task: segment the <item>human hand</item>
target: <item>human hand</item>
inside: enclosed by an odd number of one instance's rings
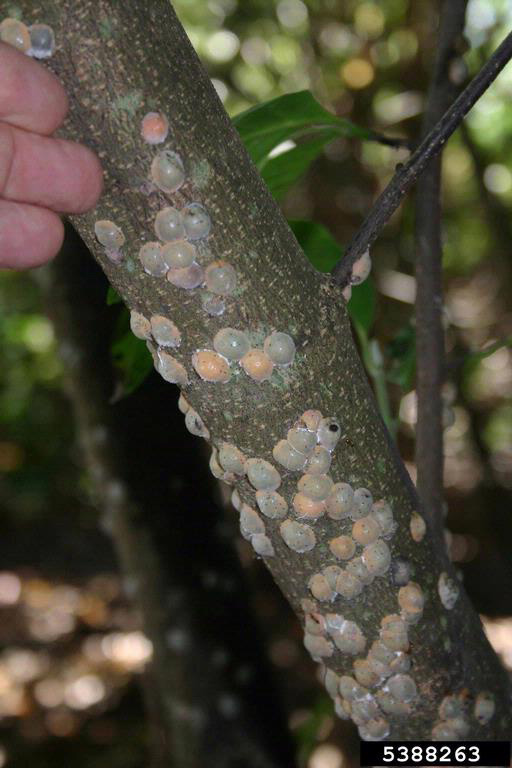
[[[93,152],[80,144],[50,137],[64,120],[68,107],[65,91],[55,76],[40,64],[8,45],[0,42],[0,267],[20,269],[41,265],[57,253],[63,241],[63,225],[58,213],[82,213],[95,205],[102,190],[102,171],[99,161]]]

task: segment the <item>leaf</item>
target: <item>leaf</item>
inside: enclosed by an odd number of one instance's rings
[[[372,379],[377,402],[382,418],[392,438],[396,436],[397,423],[392,413],[387,384],[387,378],[384,366],[384,361],[378,340],[369,338],[366,331],[361,324],[356,321],[354,323],[354,329],[359,341],[363,363],[371,379]]]
[[[261,168],[264,160],[273,149],[284,141],[308,132],[313,133],[328,126],[335,127],[335,136],[368,139],[373,137],[371,132],[329,112],[317,102],[309,91],[300,91],[281,96],[250,109],[236,116],[233,121],[248,151],[256,165]]]
[[[342,249],[326,228],[316,222],[300,220],[288,221],[291,228],[304,252],[315,268],[322,272],[330,272],[334,266],[342,256]],[[375,318],[377,299],[376,287],[373,280],[369,278],[359,286],[353,287],[351,299],[348,304],[348,311],[353,322],[358,324],[367,336],[372,326]]]
[[[309,763],[309,759],[315,746],[318,742],[322,728],[328,720],[332,719],[333,713],[333,704],[331,699],[327,695],[322,693],[316,697],[310,710],[308,715],[292,733],[297,744],[299,756],[299,765],[304,766]]]
[[[409,325],[399,331],[395,337],[389,342],[387,351],[391,362],[387,378],[392,383],[396,384],[405,392],[411,389],[414,381],[416,366],[416,334],[413,326]]]
[[[342,250],[340,246],[324,226],[315,222],[302,220],[293,220],[288,222],[301,247],[310,261],[316,269],[322,272],[330,272],[342,255]]]
[[[368,334],[374,322],[377,302],[377,294],[374,281],[370,277],[361,284],[352,288],[352,296],[348,304],[348,312],[354,324],[357,324]]]
[[[326,145],[339,136],[337,130],[330,128],[323,128],[318,137],[305,141],[275,157],[268,158],[264,163],[261,170],[262,176],[273,196],[279,201],[283,198],[290,188],[305,174],[312,163],[322,151]]]
[[[153,360],[144,342],[133,335],[129,329],[129,315],[127,310],[123,310],[119,319],[114,340],[111,351],[113,360],[116,367],[121,372],[123,391],[123,395],[128,395],[137,390],[153,369]]]
[[[490,356],[502,348],[512,348],[512,336],[510,336],[492,343],[480,350],[476,350],[468,353],[465,360],[465,364],[471,366]]]
[[[334,266],[342,256],[342,248],[324,226],[311,221],[296,220],[288,222],[304,252],[315,268],[322,272],[330,272]],[[377,296],[374,281],[370,278],[358,286],[353,286],[352,297],[348,304],[348,311],[353,322],[358,324],[364,332],[368,335],[375,318]]]
[[[108,288],[106,302],[109,307],[116,304],[122,303],[122,299],[119,295],[111,285],[109,285]]]

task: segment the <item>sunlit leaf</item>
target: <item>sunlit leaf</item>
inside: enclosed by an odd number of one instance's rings
[[[338,136],[337,132],[331,128],[325,128],[313,139],[305,141],[275,157],[268,158],[262,167],[262,176],[272,194],[277,200],[281,200],[289,190],[306,172],[314,160],[319,156],[326,145]]]
[[[367,139],[372,138],[372,132],[355,125],[344,118],[340,118],[326,110],[317,102],[309,91],[301,91],[281,96],[254,107],[236,116],[233,122],[254,162],[261,168],[268,154],[282,142],[307,133],[314,135],[317,130],[324,131],[326,127],[332,127],[334,136]]]
[[[489,450],[493,452],[501,452],[505,453],[509,451],[512,438],[512,405],[509,403],[503,403],[492,412],[488,418],[482,433],[483,440]]]
[[[261,170],[262,176],[273,196],[280,201],[285,195],[307,171],[316,158],[321,154],[325,146],[333,140],[337,138],[338,134],[334,128],[325,128],[318,131],[313,138],[308,138],[292,148],[274,157],[268,157],[262,164]]]

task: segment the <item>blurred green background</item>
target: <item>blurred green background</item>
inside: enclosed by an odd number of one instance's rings
[[[134,681],[152,652],[135,612],[124,599],[109,542],[97,529],[97,514],[88,502],[87,485],[74,441],[71,416],[62,388],[62,370],[51,325],[43,313],[37,281],[32,275],[2,272],[0,284],[0,766],[91,765],[127,768],[144,763],[145,735],[139,694]],[[509,342],[512,335],[512,66],[508,67],[469,115],[464,128],[451,139],[444,153],[443,225],[447,359],[445,454],[447,522],[452,557],[464,573],[465,583],[506,666],[512,671],[512,358]],[[174,0],[175,7],[230,116],[291,91],[309,89],[325,108],[364,127],[416,141],[435,48],[436,4],[412,0]],[[413,196],[389,223],[372,251],[376,312],[358,338],[410,473],[414,479],[414,281]],[[293,220],[312,220],[324,226],[341,246],[347,242],[407,151],[339,137],[327,145],[308,171],[281,201],[286,215]],[[295,624],[268,621],[274,609],[267,579],[255,604],[265,626],[265,637],[303,764],[311,768],[338,768],[352,759],[327,701],[315,682],[315,670],[304,654]],[[470,45],[451,75],[462,83],[474,74],[512,26],[512,6],[508,0],[469,0],[465,34]],[[261,569],[241,546],[242,563],[250,571]],[[492,354],[479,354],[492,344]]]

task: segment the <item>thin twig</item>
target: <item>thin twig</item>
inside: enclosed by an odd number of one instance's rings
[[[442,321],[443,293],[442,279],[441,200],[441,174],[442,152],[438,153],[418,180],[416,191],[416,279],[417,285],[416,304],[417,418],[415,456],[417,471],[417,488],[425,513],[438,530],[442,529],[443,483],[443,416],[442,388],[444,377],[444,333]],[[443,0],[441,7],[437,53],[422,125],[422,136],[427,136],[454,99],[459,90],[450,77],[450,69],[457,56],[457,44],[463,33],[467,0]]]
[[[471,82],[425,138],[405,165],[398,166],[396,174],[376,202],[347,248],[343,257],[334,268],[332,273],[335,282],[343,287],[348,283],[353,264],[371,245],[396,209],[407,192],[422,172],[430,160],[435,157],[472,107],[488,88],[508,62],[512,56],[512,31],[505,39]]]

